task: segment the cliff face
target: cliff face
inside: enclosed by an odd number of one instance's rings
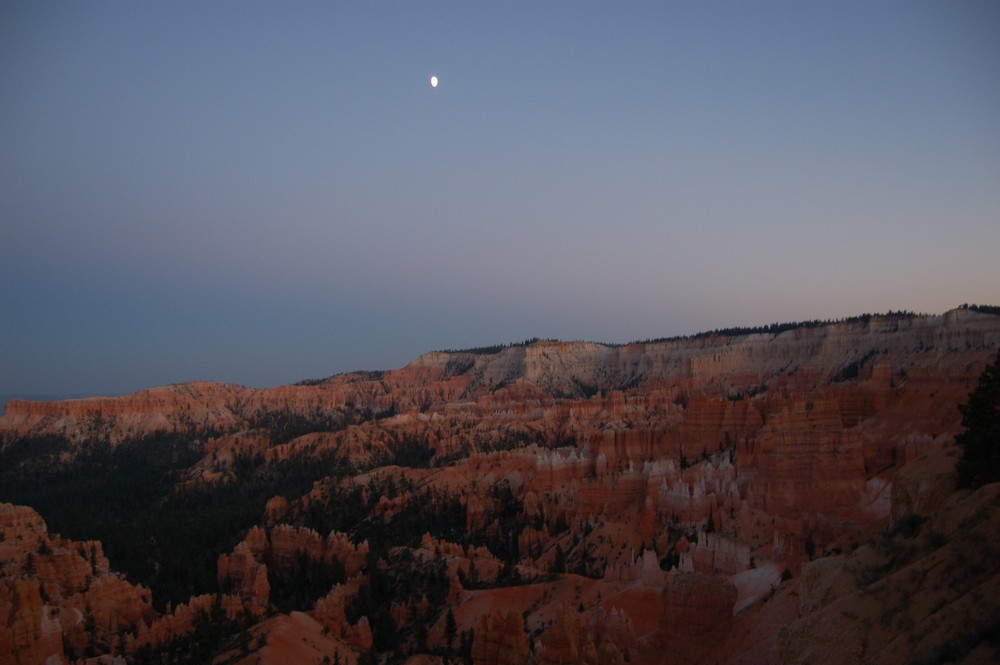
[[[961,423],[957,409],[1000,344],[1000,317],[960,310],[940,316],[896,316],[788,330],[777,335],[711,336],[619,346],[541,341],[492,352],[429,352],[398,371],[337,376],[318,383],[259,390],[203,383],[168,386],[121,397],[46,403],[12,401],[0,421],[1,452],[16,467],[30,461],[39,436],[56,435],[66,444],[45,460],[68,465],[100,441],[124,450],[161,445],[147,436],[162,432],[191,442],[199,460],[169,468],[167,488],[149,506],[194,505],[206,513],[221,509],[230,493],[247,499],[232,521],[212,520],[227,548],[210,556],[216,587],[197,589],[187,603],[153,613],[149,591],[112,574],[100,544],[50,539],[36,512],[11,506],[4,509],[3,580],[0,662],[27,662],[45,650],[60,657],[92,651],[135,654],[197,642],[207,617],[245,636],[234,658],[278,657],[283,636],[296,629],[322,654],[352,662],[368,651],[447,655],[471,662],[668,662],[667,651],[683,662],[810,661],[803,645],[820,635],[829,599],[793,608],[792,595],[853,594],[846,582],[824,581],[822,554],[852,548],[912,514],[925,515],[949,494],[949,481],[925,455],[946,453]],[[791,609],[802,617],[778,646],[778,631]]]
[[[65,662],[68,657],[79,657],[89,652],[100,653],[114,646],[120,632],[133,630],[153,617],[149,590],[129,583],[111,571],[100,542],[77,542],[50,535],[43,520],[30,508],[0,503],[0,663],[22,663]]]
[[[160,431],[196,431],[234,430],[256,424],[263,415],[277,412],[310,415],[360,407],[372,413],[401,412],[472,400],[483,406],[500,401],[518,409],[518,395],[501,390],[517,382],[538,388],[536,395],[576,397],[592,391],[626,390],[631,394],[676,397],[701,393],[714,398],[753,395],[762,390],[781,395],[813,392],[837,382],[859,379],[943,383],[968,380],[968,362],[982,362],[999,342],[995,316],[957,309],[942,316],[873,318],[869,321],[790,330],[777,335],[715,336],[613,347],[591,343],[543,342],[507,348],[492,354],[437,352],[425,354],[403,369],[373,374],[340,375],[317,384],[254,390],[231,385],[200,382],[156,388],[122,397],[43,402],[10,400],[0,421],[0,435],[7,441],[24,434],[57,433],[78,441],[97,436],[119,441]],[[859,405],[863,412],[872,408],[861,400]],[[655,390],[634,390],[646,384]]]
[[[848,554],[816,560],[804,566],[800,585],[800,617],[782,632],[779,645],[784,661],[792,663],[829,663],[996,662],[1000,654],[996,619],[1000,614],[1000,573],[990,563],[1000,558],[1000,510],[1000,484],[987,485],[975,491],[953,492],[954,457],[936,452],[903,469],[905,491],[893,493],[892,512],[899,517],[892,531]],[[943,475],[953,482],[939,483]]]

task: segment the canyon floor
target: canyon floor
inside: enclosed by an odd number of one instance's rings
[[[11,400],[0,423],[0,665],[38,663],[622,663],[991,663],[1000,661],[999,484],[956,490],[956,436],[963,430],[960,409],[1000,347],[1000,315],[964,307],[938,316],[902,313],[724,331],[623,345],[535,340],[511,345],[425,354],[399,370],[355,373],[261,390],[207,382],[164,386],[122,397],[39,402]]]

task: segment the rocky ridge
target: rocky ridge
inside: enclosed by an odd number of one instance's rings
[[[137,659],[198,633],[201,618],[215,616],[232,624],[231,662],[280,662],[279,645],[265,636],[300,634],[314,652],[348,662],[394,651],[432,659],[451,654],[468,662],[742,662],[816,662],[796,636],[816,636],[822,603],[792,603],[795,594],[813,597],[826,552],[846,551],[915,514],[924,515],[942,502],[900,471],[908,461],[941,493],[947,484],[925,456],[946,451],[959,427],[958,407],[1000,344],[1000,317],[959,309],[940,316],[889,316],[768,333],[711,336],[616,346],[542,341],[483,352],[427,353],[400,370],[337,376],[321,382],[262,390],[203,383],[169,386],[122,397],[47,403],[11,401],[0,421],[4,453],[20,460],[41,436],[59,437],[63,463],[92,445],[130,446],[154,433],[193,441],[200,459],[179,470],[174,492],[184,494],[306,473],[301,489],[261,498],[258,520],[216,562],[216,587],[175,608],[152,611],[149,592],[109,573],[108,565],[39,556],[34,570],[4,568],[7,662],[28,662],[41,651],[65,658],[91,647]],[[55,608],[70,594],[91,594],[92,630],[69,629],[44,614],[43,590]],[[11,507],[32,530],[37,543],[38,514]],[[124,609],[101,614],[105,596]],[[81,586],[80,574],[109,581]],[[796,623],[777,640],[780,625],[799,617]],[[744,635],[741,648],[727,634]]]

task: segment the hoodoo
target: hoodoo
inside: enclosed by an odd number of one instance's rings
[[[851,646],[850,662],[888,655],[891,641],[906,635],[908,657],[955,653],[958,660],[996,652],[986,617],[958,595],[928,590],[922,581],[995,598],[996,577],[969,562],[978,558],[952,540],[967,536],[987,548],[997,537],[995,485],[955,493],[956,436],[963,428],[960,409],[1000,346],[1000,316],[966,307],[938,316],[895,314],[731,331],[621,345],[537,340],[506,346],[426,353],[399,370],[353,374],[261,390],[211,383],[176,384],[120,397],[48,402],[10,401],[0,422],[0,663],[64,662],[106,654],[139,663],[171,658],[240,663],[309,657],[330,662],[513,663],[822,662],[840,646]]]

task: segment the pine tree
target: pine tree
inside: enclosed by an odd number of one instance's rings
[[[451,608],[449,608],[446,616],[445,631],[448,653],[450,654],[452,651],[454,641],[457,631],[457,627],[455,618]]]
[[[560,544],[557,544],[552,568],[552,572],[556,574],[562,574],[566,572],[565,557],[564,551],[562,549]]]
[[[962,447],[962,456],[957,465],[958,487],[976,488],[985,484],[1000,481],[1000,352],[998,352],[996,361],[985,369],[979,378],[977,386],[970,395],[967,403],[958,407],[962,415],[962,425],[967,429],[956,437],[956,443]]]

